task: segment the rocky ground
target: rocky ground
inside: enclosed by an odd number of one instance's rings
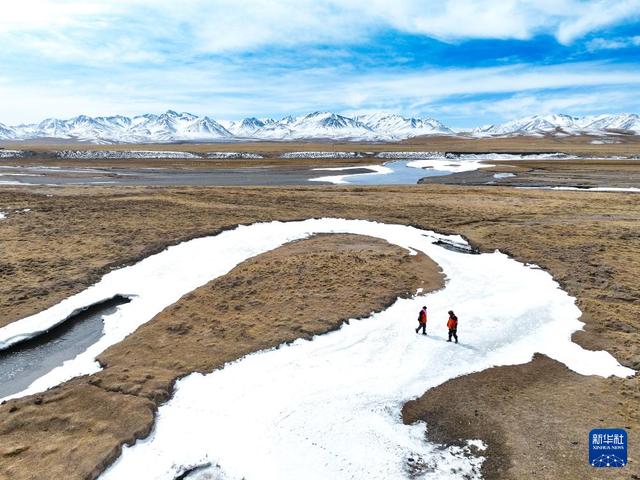
[[[0,209],[9,215],[0,225],[3,255],[0,267],[0,319],[5,324],[48,307],[91,284],[110,269],[127,264],[177,242],[257,220],[289,220],[329,215],[401,223],[463,235],[484,251],[499,248],[521,261],[536,263],[550,272],[577,299],[587,326],[573,338],[586,348],[607,349],[624,365],[640,369],[639,304],[637,278],[640,271],[640,195],[630,194],[521,190],[509,188],[423,185],[414,187],[196,188],[4,188],[0,193]],[[228,298],[221,301],[208,286],[189,295],[101,357],[107,368],[94,379],[78,379],[43,395],[0,405],[1,475],[11,471],[14,478],[35,478],[33,465],[46,454],[46,468],[63,471],[78,462],[77,478],[90,477],[117,454],[119,443],[147,433],[156,404],[167,397],[172,379],[191,370],[215,368],[218,364],[209,358],[212,347],[224,349],[226,355],[238,355],[281,341],[329,329],[366,304],[365,313],[378,301],[378,309],[396,293],[415,287],[415,275],[404,283],[395,280],[407,268],[395,251],[392,262],[380,262],[365,268],[379,282],[378,297],[352,298],[333,318],[297,329],[298,323],[280,319],[282,335],[265,338],[251,316],[235,306],[246,303],[246,290],[264,291],[246,284],[248,277],[240,267],[236,281],[224,276],[214,288],[226,290]],[[405,421],[426,420],[434,437],[448,443],[472,436],[487,440],[490,449],[485,474],[488,478],[593,478],[596,472],[586,468],[586,438],[591,427],[627,427],[631,446],[640,443],[640,385],[637,376],[627,380],[579,376],[544,357],[526,365],[493,369],[457,379],[432,390],[405,409]],[[191,346],[184,355],[146,363],[152,349],[183,339]],[[75,392],[96,392],[104,406],[87,420],[79,421],[67,413],[89,408]],[[332,285],[331,295],[354,293],[342,281],[344,270],[332,278],[330,268],[312,274],[326,282],[318,295]],[[337,253],[324,252],[317,264],[331,261],[331,255],[352,255],[381,247],[365,242],[349,253],[353,239],[332,247]],[[267,320],[283,309],[283,300],[270,297],[255,300]],[[632,447],[624,478],[640,473],[638,456]],[[273,258],[260,268],[265,283],[280,267]],[[315,304],[323,312],[336,303],[333,296]],[[132,412],[127,423],[111,414],[116,411]],[[551,435],[557,444],[553,454],[544,448]],[[287,272],[278,277],[295,291]],[[70,442],[75,438],[92,438],[84,442]],[[297,299],[306,306],[310,298]],[[306,254],[318,253],[317,245]],[[239,336],[245,329],[251,338]],[[564,434],[554,434],[561,425]]]

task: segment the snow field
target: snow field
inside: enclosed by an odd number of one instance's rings
[[[247,152],[209,152],[205,154],[207,158],[218,159],[260,159],[265,158],[261,155]]]
[[[197,158],[201,158],[200,156],[189,152],[169,151],[109,151],[105,150],[91,151],[84,151],[80,150],[72,151],[68,150],[56,152],[57,158],[70,159],[153,159],[157,158],[172,159],[187,158],[192,159]]]
[[[281,155],[281,158],[359,158],[363,157],[362,153],[358,152],[337,152],[315,151],[302,151],[298,152],[287,152]]]
[[[10,150],[0,149],[0,158],[11,158],[22,157],[24,156],[24,152],[20,150]]]
[[[582,327],[575,303],[544,270],[521,264],[498,252],[478,255],[459,253],[434,245],[439,238],[462,244],[460,236],[445,236],[403,225],[390,225],[367,221],[324,218],[285,223],[275,222],[242,226],[215,236],[188,241],[104,276],[97,284],[49,309],[0,329],[1,346],[5,347],[46,330],[78,310],[121,293],[133,299],[105,319],[105,335],[87,351],[41,378],[18,396],[41,391],[70,378],[99,371],[95,356],[127,335],[188,292],[229,271],[240,262],[291,241],[319,233],[348,233],[374,236],[415,252],[424,252],[440,265],[448,280],[444,290],[397,301],[389,308],[362,320],[353,320],[338,331],[247,356],[207,375],[192,374],[177,382],[175,396],[159,409],[156,427],[150,437],[124,449],[122,457],[103,475],[102,479],[171,479],[190,466],[208,463],[221,466],[202,470],[194,478],[223,473],[225,479],[399,478],[405,476],[409,457],[428,467],[421,478],[478,478],[482,458],[456,447],[444,449],[425,440],[425,424],[402,425],[399,412],[404,402],[449,379],[493,366],[526,363],[536,351],[548,355],[581,374],[630,376],[636,372],[621,366],[608,352],[589,352],[571,342],[571,334]],[[453,308],[460,319],[460,345],[446,343],[446,311]],[[429,308],[428,337],[414,334],[418,309],[425,303]]]

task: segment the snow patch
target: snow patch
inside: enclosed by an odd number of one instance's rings
[[[189,152],[171,151],[118,151],[100,150],[96,151],[78,150],[57,151],[56,156],[63,159],[157,159],[170,159],[193,158],[201,158],[200,156]]]
[[[394,159],[436,159],[467,160],[477,161],[482,160],[521,160],[525,159],[529,160],[542,159],[563,159],[576,158],[560,152],[550,153],[519,154],[487,153],[456,153],[448,152],[426,151],[422,152],[410,151],[403,152],[399,151],[394,152],[381,152],[376,154],[376,158]]]
[[[495,173],[492,178],[499,179],[515,177],[515,174],[511,173]]]
[[[20,150],[8,150],[0,149],[0,158],[19,158],[24,156],[24,152]]]
[[[416,160],[408,163],[407,166],[415,168],[420,168],[424,169],[429,168],[440,171],[444,171],[453,173],[457,173],[473,171],[483,168],[493,167],[494,165],[483,163],[478,160],[466,160],[462,161],[444,160]]]
[[[258,154],[246,152],[206,152],[206,158],[217,159],[260,159],[264,158],[263,156]]]
[[[326,176],[308,179],[311,181],[326,182],[336,184],[350,184],[349,179],[366,176],[392,174],[393,170],[388,167],[380,165],[367,165],[365,166],[332,167],[318,168],[311,169],[314,171],[345,171],[363,169],[371,170],[371,172],[356,174],[351,174]]]
[[[476,439],[472,439],[466,441],[467,446],[472,447],[478,450],[479,451],[485,451],[488,447],[482,440]]]
[[[337,152],[315,151],[307,151],[303,152],[287,152],[282,154],[280,158],[361,158],[363,157],[362,153],[358,152]]]

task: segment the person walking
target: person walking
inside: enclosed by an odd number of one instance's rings
[[[448,313],[449,314],[449,318],[447,322],[448,332],[448,342],[451,342],[453,336],[454,340],[455,338],[455,343],[458,343],[457,329],[458,323],[458,318],[451,309]]]
[[[427,307],[423,306],[419,313],[418,319],[419,323],[419,326],[415,329],[416,333],[419,333],[420,329],[422,329],[422,334],[427,336],[426,332],[427,316]]]

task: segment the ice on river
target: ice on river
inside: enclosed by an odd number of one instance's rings
[[[188,241],[105,276],[98,284],[37,315],[0,329],[0,338],[6,343],[17,335],[32,335],[83,307],[121,293],[134,299],[105,320],[105,336],[85,352],[31,385],[29,392],[42,390],[74,376],[98,371],[95,356],[130,333],[189,291],[226,272],[244,260],[289,242],[318,233],[353,233],[380,238],[415,252],[424,252],[439,264],[447,278],[446,287],[440,291],[396,301],[390,308],[361,320],[354,320],[337,331],[248,356],[209,374],[192,374],[177,382],[175,396],[159,409],[155,428],[150,437],[124,449],[121,457],[101,478],[106,479],[173,479],[188,467],[210,463],[213,467],[199,471],[193,478],[214,474],[232,479],[400,478],[406,476],[409,463],[423,466],[421,478],[478,478],[482,458],[468,454],[468,447],[443,449],[426,441],[424,424],[402,425],[399,412],[403,403],[452,378],[494,366],[528,362],[536,351],[548,355],[581,374],[629,376],[635,372],[622,366],[606,351],[587,351],[571,342],[571,334],[582,326],[574,299],[562,290],[547,272],[532,266],[526,266],[498,252],[476,255],[453,251],[433,244],[440,239],[464,244],[460,236],[444,236],[412,227],[358,220],[316,219],[294,222],[275,222],[242,226],[215,236]],[[453,308],[460,319],[460,345],[446,343],[446,311]],[[428,336],[415,335],[417,311],[425,303],[429,308]]]
[[[310,181],[326,182],[336,184],[415,184],[422,178],[429,176],[436,176],[471,171],[494,166],[478,160],[451,160],[440,157],[439,159],[399,160],[387,162],[383,165],[375,165],[340,167],[313,168],[317,171],[342,171],[341,175],[333,175],[311,178]],[[349,170],[367,169],[371,171],[366,173],[349,173]]]
[[[561,361],[578,373],[627,376],[635,372],[619,365],[608,353],[587,351],[570,341],[571,333],[582,327],[575,303],[544,270],[517,262],[498,252],[478,256],[455,252],[433,245],[434,235],[411,227],[342,220],[320,220],[309,231],[349,232],[375,236],[401,246],[426,253],[441,266],[448,279],[444,290],[410,299],[401,299],[388,309],[363,320],[354,320],[338,331],[277,349],[255,353],[208,375],[193,374],[178,382],[175,396],[159,410],[156,428],[150,437],[125,450],[121,458],[102,477],[108,480],[120,478],[172,478],[193,465],[217,465],[193,475],[197,478],[222,471],[224,478],[251,479],[402,478],[411,462],[427,466],[421,478],[477,478],[482,459],[455,448],[443,449],[425,441],[425,425],[404,426],[399,419],[402,403],[451,378],[494,366],[528,362],[536,351]],[[460,345],[445,342],[447,310],[454,308],[460,319]],[[423,303],[429,306],[428,337],[414,334],[416,314]]]

